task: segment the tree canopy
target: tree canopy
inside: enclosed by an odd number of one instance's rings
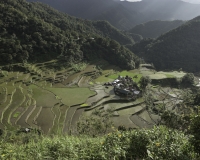
[[[129,50],[121,45],[124,44],[133,43],[133,40],[122,33],[108,23],[103,21],[94,22],[73,17],[57,11],[48,6],[41,3],[29,3],[24,0],[2,0],[0,3],[1,14],[0,12],[0,63],[5,64],[23,62],[29,61],[33,62],[38,61],[44,61],[59,57],[62,57],[64,60],[72,62],[79,62],[85,60],[92,60],[95,58],[102,58],[106,60],[110,63],[115,64],[123,68],[131,69],[136,67],[141,60]]]

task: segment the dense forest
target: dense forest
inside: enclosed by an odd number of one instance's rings
[[[44,61],[54,58],[61,57],[68,62],[77,62],[85,60],[92,60],[96,58],[103,58],[111,63],[116,64],[123,68],[133,68],[139,65],[140,59],[129,50],[120,44],[132,44],[134,41],[123,33],[111,26],[108,22],[100,21],[94,22],[86,20],[83,20],[60,13],[48,6],[41,3],[29,3],[24,0],[2,0],[0,3],[0,45],[0,64],[6,64],[20,62],[25,62],[29,61],[33,62]]]
[[[140,35],[144,38],[156,38],[163,34],[180,26],[185,23],[183,22],[185,21],[177,20],[173,21],[169,21],[153,20],[155,21],[151,21],[141,24],[137,25],[130,30],[129,32]]]
[[[186,71],[194,72],[198,72],[200,67],[199,61],[200,59],[200,54],[199,56],[200,48],[200,31],[199,33],[200,25],[200,17],[196,17],[179,27],[161,36],[155,40],[147,39],[142,40],[141,42],[129,47],[133,52],[142,57],[148,62],[152,62],[155,66],[156,68],[161,70],[166,69],[170,70],[171,69],[175,70],[180,69],[182,69]]]

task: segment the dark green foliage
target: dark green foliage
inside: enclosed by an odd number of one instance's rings
[[[155,39],[146,38],[144,40],[143,38],[140,42],[133,45],[126,45],[127,49],[128,47],[129,49],[140,57],[143,58],[145,58],[146,54],[145,54],[149,49],[148,50],[148,45],[152,43],[154,40]]]
[[[38,142],[41,137],[40,138],[40,134],[38,134],[38,130],[34,129],[29,132],[21,132],[20,130],[16,131],[4,130],[0,130],[1,131],[0,138],[1,142],[6,143],[14,143],[18,145],[29,144],[27,143],[34,142]]]
[[[138,55],[143,57],[145,61],[151,62],[153,63],[156,68],[156,69],[163,70],[167,69],[170,70],[177,70],[181,68],[185,71],[194,72],[195,72],[199,71],[200,65],[199,61],[200,59],[199,53],[200,47],[200,31],[199,33],[200,25],[200,21],[196,18],[173,30],[161,36],[157,39],[151,42],[147,45],[143,45],[144,43],[143,41],[142,44],[137,44],[131,48],[130,46],[130,48],[132,51]]]
[[[200,105],[200,92],[199,92],[195,95],[194,100],[194,105]]]
[[[127,154],[127,157],[131,159],[139,158],[143,158],[147,157],[147,144],[148,146],[150,142],[145,133],[144,133],[140,131],[138,133],[132,134],[130,138],[130,142]]]
[[[136,42],[140,42],[143,38],[141,35],[127,32],[127,36],[128,35],[133,38],[134,41]]]
[[[178,27],[184,23],[184,21],[178,20],[172,21],[168,21],[154,20],[156,21],[151,21],[141,24],[137,25],[130,30],[130,32],[136,34],[140,35],[144,38],[156,38],[165,33],[169,31]]]
[[[121,67],[122,68],[126,68],[131,69],[139,67],[139,65],[141,61],[141,59],[137,57],[129,50],[123,46],[122,46],[117,42],[113,40],[109,39],[99,38],[92,40],[81,48],[84,53],[86,53],[85,57],[88,59],[92,59],[95,57],[102,58],[106,60],[112,64],[114,64]]]
[[[141,89],[144,90],[145,90],[146,86],[150,83],[151,83],[151,79],[147,76],[146,77],[142,76],[139,82],[140,86]]]
[[[167,127],[180,130],[184,131],[188,131],[188,129],[190,122],[190,115],[188,114],[183,115],[179,115],[173,112],[166,110],[162,113],[161,112],[161,116],[162,124],[167,126]]]
[[[191,119],[190,128],[189,132],[190,130],[190,132],[193,136],[190,140],[191,143],[194,147],[195,151],[199,154],[200,154],[200,117],[199,112],[196,116],[195,114]]]
[[[0,78],[5,76],[4,75],[3,73],[0,73]]]
[[[190,89],[184,89],[183,92],[183,96],[182,94],[183,98],[183,103],[189,105],[195,104],[194,103],[195,94],[191,91],[193,90]],[[187,87],[192,85],[187,85],[189,84],[185,85],[184,84],[184,88],[186,86]]]
[[[104,21],[95,21],[97,22],[93,22],[94,27],[99,30],[105,35],[109,36],[110,38],[115,40],[119,42],[120,44],[124,44],[124,45],[128,44],[132,44],[134,43],[134,39],[133,41],[134,38],[130,38],[115,28],[108,23],[110,22]]]
[[[50,136],[45,135],[40,137],[32,134],[23,134],[16,136],[10,136],[11,141],[7,141],[8,139],[1,138],[0,148],[1,146],[0,155],[1,159],[28,159],[32,160],[39,159],[55,159],[92,160],[133,160],[137,159],[152,160],[198,160],[198,155],[194,152],[192,147],[188,140],[190,136],[185,135],[181,132],[174,130],[161,126],[151,129],[137,130],[121,132],[115,130],[107,135],[101,136],[102,137],[91,138],[87,136],[82,136],[78,137],[76,136],[62,135]],[[28,143],[23,143],[23,137],[27,137],[32,142]]]
[[[187,75],[186,73],[182,79],[182,83],[183,85],[187,85],[190,86],[194,84],[194,74],[192,73],[187,73]]]
[[[156,69],[163,70],[177,70],[181,68],[185,71],[194,72],[198,72],[200,67],[200,62],[199,64],[200,58],[199,54],[200,48],[200,22],[198,17],[173,30],[161,36],[157,39],[153,41],[149,41],[148,45],[145,41],[142,41],[141,44],[137,44],[132,47],[128,46],[132,51],[138,55],[143,57],[147,62],[152,62],[156,68]]]
[[[99,57],[104,58],[113,64],[118,64],[113,60],[115,57],[117,62],[121,62],[118,66],[129,69],[136,67],[140,60],[130,51],[126,49],[116,42],[117,39],[122,44],[130,43],[134,42],[128,37],[113,27],[109,23],[101,21],[95,22],[80,19],[66,15],[40,3],[29,3],[24,0],[1,0],[0,5],[1,12],[0,15],[0,57],[1,57],[0,62],[2,64],[31,61],[33,62],[38,61],[44,61],[59,57],[67,62],[72,62],[74,63],[82,61],[85,59],[92,60]],[[105,43],[103,44],[98,42],[99,37]],[[113,51],[122,48],[118,53]],[[116,39],[112,40],[107,37]],[[118,45],[113,45],[115,43]]]

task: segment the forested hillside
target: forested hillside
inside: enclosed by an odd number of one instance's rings
[[[140,35],[144,38],[156,38],[161,35],[167,32],[180,26],[186,22],[179,20],[172,21],[168,21],[154,20],[156,21],[151,21],[141,24],[137,25],[130,30],[131,33],[134,33]]]
[[[62,57],[68,62],[78,62],[84,60],[92,60],[96,58],[103,58],[111,63],[118,65],[125,68],[133,68],[139,65],[140,59],[127,49],[119,44],[133,43],[133,40],[117,30],[108,23],[102,21],[94,22],[86,20],[82,20],[59,12],[46,5],[39,3],[29,3],[24,0],[1,0],[0,3],[0,37],[1,35],[0,44],[0,63],[5,64],[30,61],[32,62],[39,61],[45,61],[53,58]]]
[[[138,2],[134,2],[115,0],[28,0],[26,1],[40,2],[48,4],[56,9],[74,16],[92,20],[106,20],[119,29],[124,30],[129,30],[136,25],[150,21],[155,20],[167,20],[169,21],[178,19],[181,20],[188,20],[200,15],[200,5],[187,3],[180,0],[143,0]]]
[[[132,47],[129,46],[131,50],[145,59],[146,61],[154,63],[154,64],[156,68],[161,70],[166,69],[179,69],[181,68],[186,71],[195,72],[199,72],[200,68],[200,62],[199,64],[200,58],[200,16],[199,16],[179,27],[161,36],[155,40],[143,40],[142,42],[132,46]]]
[[[95,20],[104,20],[108,21],[113,25],[118,28],[123,30],[127,29],[126,30],[131,28],[131,26],[134,26],[136,20],[134,16],[134,15],[138,14],[134,11],[132,11],[128,9],[120,4],[112,0],[61,0],[40,0],[38,1],[44,3],[45,3],[51,6],[60,11],[67,13],[67,14],[86,19]],[[37,2],[38,0],[26,0],[32,2]]]

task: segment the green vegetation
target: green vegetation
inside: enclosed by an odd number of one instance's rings
[[[119,72],[115,74],[112,74],[108,77],[112,79],[117,79],[119,75],[124,77],[127,76],[131,77],[137,84],[142,76],[142,74],[138,73],[139,72],[132,70],[134,71],[125,71]]]
[[[141,67],[137,70],[124,71],[107,69],[108,70],[99,69],[93,65],[86,65],[83,70],[77,73],[72,67],[66,68],[56,68],[57,65],[62,65],[61,61],[50,61],[45,63],[27,64],[24,68],[27,73],[23,72],[6,72],[6,76],[1,78],[1,82],[0,95],[2,99],[0,106],[1,114],[1,120],[0,127],[4,133],[0,138],[0,153],[1,159],[34,159],[37,157],[39,159],[102,159],[133,159],[137,158],[150,160],[151,159],[192,159],[196,160],[199,156],[198,149],[198,129],[193,126],[198,122],[192,119],[190,124],[190,113],[196,114],[195,109],[199,102],[199,98],[198,90],[190,90],[166,87],[161,87],[161,82],[157,86],[147,85],[150,79],[145,79],[147,72],[150,78],[157,74],[164,75],[165,79],[171,79],[171,76],[182,79],[190,80],[193,75],[180,72],[157,72],[154,70]],[[133,101],[131,101],[125,97],[121,97],[114,94],[113,86],[105,86],[94,83],[99,78],[104,77],[113,81],[118,75],[131,77],[138,83],[143,82],[143,96]],[[82,85],[92,82],[92,84],[84,88],[74,85],[70,85],[65,82],[73,82],[76,78],[78,85],[81,80]],[[30,133],[21,133],[28,127],[32,128]],[[82,81],[82,76],[88,77],[88,81]],[[38,137],[38,131],[43,134]],[[163,128],[160,124],[167,126]],[[15,132],[20,127],[20,131]],[[64,81],[60,80],[64,78]]]
[[[79,72],[84,70],[86,68],[87,64],[85,63],[80,63],[76,64],[72,63],[70,65],[75,72]]]
[[[199,156],[199,119],[198,108],[200,100],[199,90],[194,84],[195,77],[192,73],[176,72],[157,72],[148,64],[140,65],[141,60],[121,44],[132,43],[133,41],[107,23],[101,21],[93,22],[68,16],[39,3],[28,3],[24,0],[1,0],[0,5],[1,12],[0,17],[0,46],[4,46],[0,51],[1,60],[0,93],[0,159],[46,159],[117,159],[146,159],[171,160],[188,159],[197,160]],[[119,76],[129,76],[139,85],[142,91],[136,86],[138,91],[129,88],[135,84],[126,85],[131,93],[130,95],[117,95],[111,83]],[[166,83],[165,80],[178,84],[174,86]],[[145,39],[140,45],[147,44]],[[100,83],[111,82],[104,85]],[[151,85],[150,81],[157,84]],[[135,69],[133,70],[121,70],[123,69]]]
[[[191,137],[190,141],[191,143],[194,147],[195,151],[199,154],[200,154],[200,138],[199,134],[200,128],[199,130],[200,124],[200,114],[198,113],[197,115],[193,115],[191,119],[190,131],[193,136],[194,137]]]
[[[90,106],[89,105],[85,103],[79,106],[84,107]]]
[[[57,102],[58,104],[58,101],[54,95],[54,94],[35,85],[30,85],[29,88],[31,89],[33,98],[36,100],[38,106],[42,106],[51,107],[55,105]]]
[[[70,106],[78,104],[82,104],[82,103],[86,102],[87,98],[91,96],[95,95],[95,92],[90,90],[89,88],[48,88],[48,90],[52,92],[56,95],[61,98],[61,100],[65,105]]]
[[[140,80],[139,82],[140,86],[141,89],[144,90],[145,90],[145,89],[150,82],[151,84],[151,80],[148,76],[144,77],[144,75]]]
[[[179,20],[169,21],[153,20],[155,21],[151,21],[141,24],[137,25],[131,29],[130,28],[129,32],[140,35],[144,38],[156,38],[163,34],[167,33],[167,32],[176,28],[180,26],[186,22]]]
[[[122,33],[107,23],[103,22],[95,22],[83,20],[60,13],[46,5],[39,3],[29,3],[24,0],[20,1],[8,0],[2,0],[0,3],[1,14],[0,15],[0,37],[1,35],[0,45],[5,47],[1,48],[0,55],[1,56],[0,63],[4,65],[18,62],[26,64],[26,62],[42,62],[58,58],[69,64],[81,62],[85,60],[104,59],[112,64],[116,64],[122,68],[131,69],[138,67],[140,63],[140,59],[129,50],[120,44],[132,44],[132,41]],[[13,70],[12,66],[8,65],[4,69]],[[74,67],[79,71],[81,67]],[[105,30],[109,30],[106,33]]]
[[[200,32],[196,32],[199,30],[200,26],[200,20],[199,22],[200,17],[196,17],[177,28],[161,36],[154,40],[149,39],[145,39],[140,42],[142,43],[138,43],[132,46],[128,46],[131,51],[132,51],[139,56],[144,58],[144,60],[153,63],[156,68],[160,70],[182,70],[190,72],[198,72],[200,67],[199,63],[198,63],[200,58],[199,56],[200,44],[199,42]]]
[[[189,141],[190,136],[185,135],[179,131],[166,128],[167,127],[159,126],[149,130],[119,131],[113,128],[112,132],[106,135],[101,137],[91,138],[87,136],[76,137],[72,136],[67,136],[59,135],[51,137],[45,136],[37,136],[37,134],[33,132],[28,134],[24,133],[14,134],[5,133],[1,138],[1,146],[0,155],[2,160],[7,159],[19,159],[24,160],[28,157],[30,160],[37,159],[72,159],[76,160],[81,159],[90,160],[95,159],[99,160],[114,159],[135,159],[137,158],[147,160],[153,159],[158,160],[162,160],[166,159],[170,160],[179,159],[187,159],[198,160],[198,156],[191,145]]]
[[[182,84],[185,85],[190,85],[190,86],[194,84],[194,74],[192,73],[188,73],[184,75],[182,79]]]

